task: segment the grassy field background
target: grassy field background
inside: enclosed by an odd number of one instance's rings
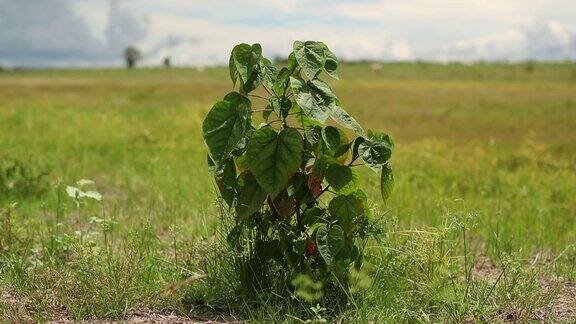
[[[204,69],[66,70],[0,72],[0,171],[5,174],[0,195],[2,204],[0,280],[4,295],[0,310],[5,318],[58,319],[123,318],[135,310],[174,311],[181,316],[203,317],[212,316],[260,320],[281,319],[291,310],[226,301],[219,295],[230,286],[208,280],[179,287],[173,285],[194,275],[222,271],[206,257],[206,247],[215,244],[219,215],[214,186],[205,164],[205,149],[201,134],[201,120],[212,104],[233,88],[225,68]],[[365,187],[388,225],[385,240],[375,245],[370,262],[370,283],[350,311],[336,316],[359,321],[455,321],[502,318],[525,320],[539,316],[569,321],[570,317],[552,312],[558,303],[574,310],[576,298],[563,288],[576,279],[576,66],[572,64],[515,64],[437,65],[423,64],[348,64],[341,67],[340,80],[331,84],[348,111],[367,128],[389,132],[397,142],[393,160],[397,187],[388,206],[378,206],[377,175],[366,169]],[[92,179],[104,202],[87,201],[78,208],[63,189],[81,179]],[[11,182],[6,170],[15,163],[21,163],[29,173],[48,172],[42,181]],[[321,310],[311,310],[299,318],[323,317]],[[542,285],[542,277],[554,278],[554,284]],[[489,264],[488,274],[482,272],[482,259]],[[265,104],[252,98],[256,108]]]

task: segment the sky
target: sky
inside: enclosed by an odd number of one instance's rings
[[[143,65],[156,66],[168,55],[176,65],[214,65],[227,63],[231,47],[238,43],[261,43],[266,57],[285,56],[291,51],[293,40],[323,40],[340,59],[400,61],[427,60],[443,62],[455,61],[468,62],[483,60],[513,61],[534,60],[576,60],[576,0],[225,0],[0,0],[0,65],[48,67],[65,66],[119,66],[123,64],[122,51],[126,46],[135,45],[143,54]]]

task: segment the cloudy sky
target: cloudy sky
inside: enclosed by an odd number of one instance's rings
[[[226,63],[232,45],[242,42],[262,44],[266,56],[285,55],[290,51],[293,40],[324,40],[340,58],[401,61],[418,59],[444,61],[505,60],[576,60],[576,0],[225,0],[0,0],[0,64],[6,66],[114,66],[122,64],[121,50],[128,45],[136,45],[144,54],[144,65],[156,65],[166,56],[170,56],[176,65],[209,65]]]

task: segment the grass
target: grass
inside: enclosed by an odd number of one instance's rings
[[[0,72],[0,168],[2,215],[0,231],[0,283],[4,296],[0,301],[0,319],[21,320],[123,318],[133,310],[172,311],[182,316],[263,321],[338,319],[359,322],[460,322],[471,319],[483,321],[545,319],[572,320],[553,312],[565,283],[576,280],[576,71],[574,64],[518,64],[438,65],[421,63],[384,65],[354,64],[342,66],[341,80],[332,84],[348,110],[368,128],[387,131],[396,139],[396,149],[393,161],[397,185],[389,205],[378,206],[377,176],[366,169],[365,184],[386,229],[382,242],[372,242],[366,266],[357,276],[357,290],[350,305],[341,311],[267,294],[252,300],[241,300],[229,252],[222,249],[218,236],[220,210],[205,163],[205,150],[201,135],[201,120],[212,104],[232,88],[225,69],[63,70]],[[93,179],[104,201],[84,200],[79,207],[63,191],[80,179]],[[18,163],[25,171],[16,176],[6,171]],[[481,260],[489,260],[487,270],[479,266]]]

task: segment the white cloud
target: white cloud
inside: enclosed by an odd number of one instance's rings
[[[44,66],[61,65],[90,65],[109,64],[120,60],[123,47],[139,41],[146,36],[145,21],[135,16],[118,5],[116,0],[109,0],[108,16],[106,37],[100,37],[92,32],[96,29],[91,28],[84,16],[78,13],[78,9],[68,0],[17,1],[9,0],[0,0],[0,64],[12,65]]]
[[[400,61],[409,61],[414,60],[414,55],[411,48],[408,44],[402,42],[400,43],[393,44],[390,51],[391,55],[390,59]]]
[[[571,45],[572,38],[576,37],[576,28],[572,28],[562,25],[555,21],[542,22],[535,25],[525,33],[527,49],[527,57],[546,60],[576,59],[576,49]]]
[[[413,57],[410,47],[405,43],[395,43],[382,33],[374,33],[369,27],[345,28],[336,30],[331,26],[315,23],[292,27],[287,31],[284,26],[268,26],[264,28],[257,26],[244,26],[240,28],[234,25],[223,24],[204,19],[188,19],[166,14],[158,14],[150,16],[150,25],[152,32],[148,41],[141,44],[147,53],[156,46],[156,40],[160,39],[166,35],[179,35],[187,39],[168,49],[166,48],[153,55],[148,55],[145,63],[156,64],[165,56],[171,56],[175,64],[193,64],[204,65],[221,64],[227,62],[230,50],[234,45],[241,42],[252,43],[258,42],[262,44],[266,56],[271,57],[278,55],[287,56],[294,41],[300,39],[310,39],[323,40],[339,58],[350,60],[356,59],[379,60],[385,58],[396,60],[407,60]]]
[[[11,65],[37,65],[122,64],[121,49],[133,43],[144,51],[144,64],[158,65],[164,56],[170,56],[175,65],[201,64],[226,64],[231,47],[239,42],[262,43],[266,56],[287,55],[295,39],[316,39],[325,41],[341,59],[396,60],[430,59],[449,60],[514,60],[530,58],[550,60],[575,57],[576,37],[570,23],[576,22],[576,1],[572,0],[336,0],[237,0],[233,1],[177,0],[156,1],[152,0],[42,0],[28,1],[0,0],[0,63]]]
[[[109,0],[109,8],[108,23],[106,31],[106,38],[108,47],[112,50],[120,52],[125,47],[130,45],[145,38],[148,33],[147,29],[148,25],[148,19],[144,16],[137,16],[130,11],[120,6],[116,0]]]
[[[67,1],[63,0],[52,0],[40,2],[0,0],[0,56],[4,62],[16,64],[23,62],[35,61],[46,63],[53,59],[75,60],[76,56],[95,58],[99,56],[103,49],[103,45],[92,37],[84,21],[73,13]]]
[[[572,41],[576,36],[576,28],[572,26],[566,26],[554,21],[547,21],[534,23],[522,30],[513,29],[506,31],[468,39],[462,40],[443,48],[439,51],[430,55],[431,58],[443,61],[462,61],[495,60],[515,61],[531,59],[553,61],[571,59],[576,61],[576,47]]]

